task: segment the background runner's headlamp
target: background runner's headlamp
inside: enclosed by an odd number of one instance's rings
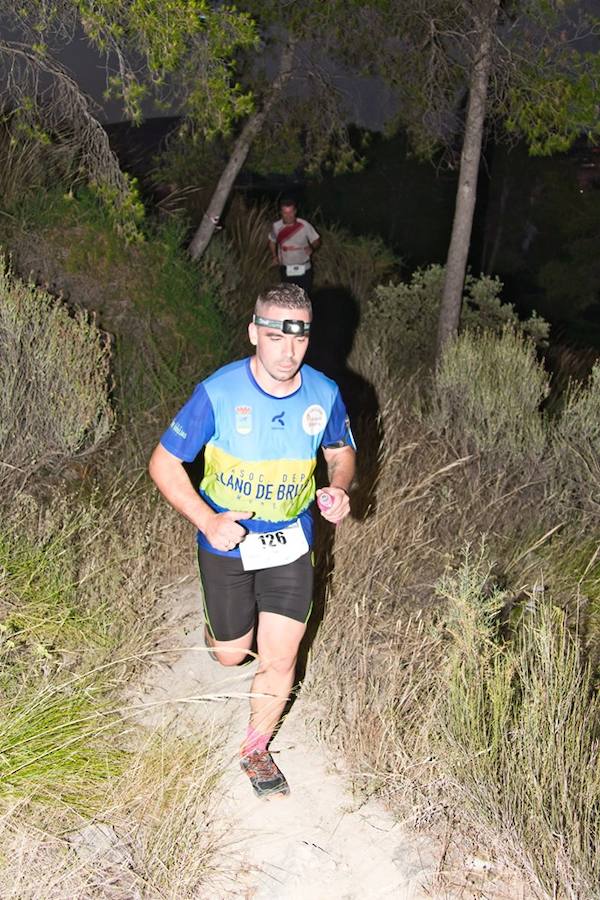
[[[286,334],[291,334],[301,336],[308,335],[310,330],[310,323],[300,320],[286,319],[281,321],[266,318],[257,315],[253,315],[253,323],[259,325],[277,329]]]

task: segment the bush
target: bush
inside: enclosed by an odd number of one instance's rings
[[[188,396],[193,384],[228,358],[228,334],[216,304],[222,280],[218,271],[199,269],[184,249],[188,234],[185,223],[177,216],[161,222],[145,221],[145,241],[128,246],[118,235],[105,209],[89,190],[83,189],[71,196],[59,187],[25,200],[17,212],[27,231],[26,236],[7,220],[0,220],[0,226],[21,273],[35,272],[35,280],[52,284],[52,292],[64,294],[72,305],[86,307],[112,336],[111,363],[114,380],[114,400],[121,419],[138,428],[151,412],[161,421],[172,414],[173,403]],[[163,415],[162,404],[169,407]]]
[[[552,480],[562,503],[567,506],[587,511],[597,518],[600,514],[600,363],[596,363],[586,386],[572,383],[563,410],[552,431]]]
[[[414,272],[409,283],[378,285],[365,313],[365,324],[370,323],[372,332],[383,342],[392,362],[399,368],[413,368],[434,363],[438,319],[445,271],[441,265],[432,265]],[[461,328],[486,329],[498,332],[508,326],[529,336],[539,345],[543,345],[548,337],[549,325],[534,313],[529,319],[520,322],[512,304],[502,302],[499,298],[503,285],[497,277],[466,275],[461,315]]]
[[[12,471],[30,472],[36,467],[77,457],[95,448],[112,432],[114,418],[109,399],[109,371],[110,349],[108,341],[83,310],[70,311],[64,304],[32,284],[25,284],[13,275],[4,260],[0,258],[0,457],[3,463],[0,480]]]
[[[537,359],[533,342],[511,328],[505,328],[500,336],[488,331],[478,332],[466,331],[448,346],[433,377],[432,392],[426,419],[433,430],[447,439],[461,455],[485,453],[504,468],[539,460],[544,449],[545,435],[540,407],[549,390],[549,378]]]
[[[403,369],[433,364],[443,271],[441,266],[432,265],[425,269],[419,269],[413,275],[409,283],[378,285],[366,308],[364,315],[364,326],[385,352],[393,366]]]

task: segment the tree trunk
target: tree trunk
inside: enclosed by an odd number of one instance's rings
[[[487,101],[487,95],[492,58],[492,44],[499,6],[499,0],[491,0],[486,13],[481,12],[478,30],[480,50],[472,71],[464,138],[461,156],[456,204],[450,244],[447,257],[445,277],[438,325],[437,346],[437,358],[439,362],[443,348],[447,341],[456,335],[459,323],[463,290],[475,208],[477,184]]]
[[[261,109],[256,112],[248,119],[235,143],[233,151],[225,168],[218,182],[207,209],[198,228],[193,237],[189,247],[189,252],[193,260],[200,259],[209,243],[219,222],[222,213],[235,181],[249,153],[253,142],[259,134],[272,107],[291,75],[294,52],[294,44],[291,40],[283,51],[278,75],[273,82]]]

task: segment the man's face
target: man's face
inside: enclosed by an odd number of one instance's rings
[[[256,359],[259,374],[267,375],[276,382],[286,382],[292,380],[300,368],[308,347],[308,336],[302,335],[285,334],[279,329],[249,323],[249,339],[256,348]],[[273,305],[259,308],[261,317],[279,321],[286,319],[300,320],[309,323],[312,317],[308,309],[288,309]]]
[[[287,225],[295,223],[296,215],[297,211],[295,205],[281,205],[281,215],[283,223]]]

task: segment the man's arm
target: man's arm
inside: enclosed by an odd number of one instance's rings
[[[311,241],[309,239],[308,243],[311,251],[310,255],[320,247],[321,243],[321,239],[322,238],[318,237],[316,239]]]
[[[272,259],[272,265],[278,265],[279,263],[277,247],[277,243],[270,238],[268,241],[269,245]]]
[[[195,490],[183,466],[183,462],[159,444],[154,450],[149,463],[149,474],[161,493],[172,507],[186,518],[203,533],[215,549],[225,551],[237,546],[246,534],[246,530],[238,524],[238,520],[252,517],[252,513],[230,511],[218,514],[203,500]]]
[[[323,453],[327,464],[329,485],[325,490],[334,500],[333,504],[327,509],[320,511],[324,518],[332,523],[337,524],[350,513],[350,505],[348,493],[355,475],[356,463],[356,454],[353,447],[346,446],[339,448],[323,448]],[[323,491],[319,490],[317,496]]]

